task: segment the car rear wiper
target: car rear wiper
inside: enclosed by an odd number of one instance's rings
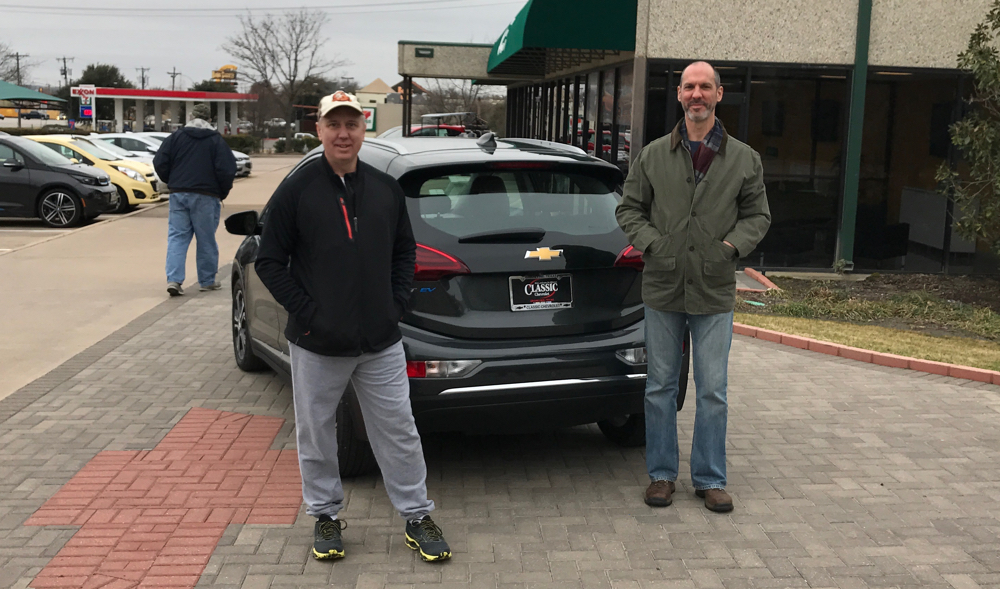
[[[547,232],[543,229],[539,228],[522,228],[524,229],[502,230],[498,230],[470,235],[459,238],[459,243],[537,243],[541,242]]]

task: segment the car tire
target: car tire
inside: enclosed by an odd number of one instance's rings
[[[596,424],[602,432],[609,440],[622,447],[637,447],[645,445],[646,440],[645,419],[645,413],[637,413],[600,421]],[[677,411],[682,409],[685,401],[688,384],[690,360],[690,333],[685,333],[684,359],[678,384]]]
[[[353,387],[348,386],[337,409],[336,420],[338,452],[338,459],[341,477],[349,478],[377,472],[378,466],[369,442],[359,437],[355,430],[359,428],[363,429],[364,423],[356,423],[355,413],[351,405],[357,403]]]
[[[233,344],[234,354],[237,366],[244,372],[259,372],[268,369],[266,362],[254,354],[248,326],[244,291],[240,285],[233,290],[232,306],[233,314]]]
[[[121,214],[128,213],[136,208],[129,204],[128,196],[125,190],[115,184],[119,197],[119,202],[117,207],[115,208],[114,213]]]
[[[38,202],[37,214],[40,219],[47,225],[54,228],[69,228],[80,224],[83,219],[83,207],[79,198],[68,190],[60,189],[53,189],[42,195]]]

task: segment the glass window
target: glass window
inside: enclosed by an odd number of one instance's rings
[[[869,270],[890,269],[918,272],[940,272],[947,261],[949,273],[996,272],[998,260],[982,244],[966,240],[953,232],[948,240],[950,216],[948,199],[937,192],[936,171],[951,155],[948,127],[954,119],[959,93],[958,76],[875,71],[870,75],[866,104],[854,255],[856,268]],[[951,252],[945,260],[945,248]]]
[[[19,153],[10,147],[5,145],[0,144],[0,162],[5,162],[9,160],[14,160],[20,163],[25,163],[24,157]]]
[[[812,71],[754,68],[749,101],[748,144],[761,154],[772,223],[767,235],[758,247],[745,261],[749,264],[764,266],[791,266],[825,268],[833,266],[838,225],[842,170],[843,130],[848,111],[846,71]]]
[[[569,235],[603,235],[618,230],[614,212],[619,200],[615,187],[609,186],[605,179],[576,172],[558,172],[543,170],[478,170],[445,175],[424,180],[415,185],[404,187],[408,195],[417,197],[416,209],[420,222],[449,235],[461,237],[492,231],[537,228]]]
[[[631,140],[631,132],[633,101],[632,91],[633,87],[633,66],[630,65],[619,69],[619,84],[617,100],[618,107],[615,116],[615,128],[617,129],[618,139],[617,164],[627,177],[630,162]]]
[[[595,146],[595,135],[596,131],[599,127],[598,123],[599,111],[598,113],[599,99],[599,72],[591,72],[587,78],[587,105],[583,133],[583,139],[586,146],[585,149],[590,155],[596,155]]]
[[[602,87],[600,111],[600,132],[598,135],[601,145],[600,157],[610,162],[614,158],[613,149],[614,145],[612,135],[614,119],[615,82],[616,78],[614,69],[603,72],[602,81]]]
[[[70,159],[76,159],[80,161],[86,161],[88,158],[68,147],[62,145],[50,143],[41,143],[46,147],[65,158]]]

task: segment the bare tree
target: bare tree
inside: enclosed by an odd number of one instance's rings
[[[348,65],[346,61],[326,58],[322,51],[328,39],[321,34],[328,21],[327,15],[321,11],[311,11],[303,9],[296,12],[289,12],[278,18],[271,15],[255,17],[251,14],[240,18],[242,32],[229,38],[223,47],[242,67],[239,75],[252,84],[264,89],[276,99],[289,123],[285,129],[286,137],[290,139],[293,131],[292,122],[295,118],[295,105],[300,96],[311,88],[306,82],[333,69]]]
[[[473,84],[470,80],[457,80],[444,83],[440,80],[434,79],[432,87],[427,88],[426,100],[419,114],[454,112],[478,112],[477,107],[481,86]]]
[[[0,80],[9,82],[20,85],[24,84],[30,77],[30,69],[38,64],[38,62],[26,60],[23,54],[18,59],[18,53],[10,48],[8,44],[0,42]]]

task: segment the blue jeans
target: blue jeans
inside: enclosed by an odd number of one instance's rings
[[[677,399],[682,364],[685,327],[689,327],[692,338],[693,369],[696,388],[696,411],[690,463],[692,480],[695,489],[726,488],[727,377],[728,361],[732,341],[733,313],[702,315],[657,311],[646,306],[645,311],[645,333],[648,358],[647,383],[645,391],[646,451],[647,467],[651,480],[677,481],[679,461],[677,425]]]
[[[167,281],[183,284],[185,277],[185,264],[188,250],[192,237],[196,238],[196,253],[198,280],[200,285],[207,286],[215,284],[219,254],[215,234],[220,222],[221,210],[221,200],[215,197],[194,193],[170,193],[169,200],[168,240],[166,262]]]

